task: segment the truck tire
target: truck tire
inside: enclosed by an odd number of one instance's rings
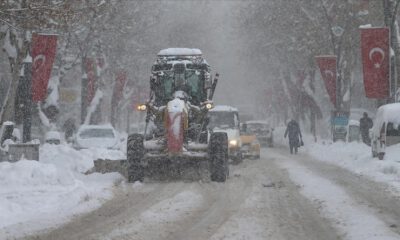
[[[144,177],[144,170],[142,165],[141,164],[141,159],[143,158],[144,154],[144,145],[143,143],[144,139],[143,135],[139,134],[131,134],[133,135],[129,135],[127,143],[127,163],[128,168],[127,170],[128,178],[128,182],[143,181]]]
[[[210,154],[210,163],[211,181],[220,182],[225,182],[229,174],[228,157],[228,139],[227,134],[222,132],[214,133],[210,136],[209,150]]]

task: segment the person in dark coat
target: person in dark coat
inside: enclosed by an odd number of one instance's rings
[[[288,124],[284,135],[285,139],[288,135],[289,139],[289,143],[290,153],[293,154],[293,150],[296,155],[298,151],[298,147],[300,147],[300,143],[302,142],[302,136],[299,125],[296,121],[292,119]]]
[[[369,129],[372,128],[373,124],[373,122],[371,118],[370,118],[366,112],[365,113],[364,111],[363,116],[360,120],[360,131],[362,139],[362,140],[365,144],[370,145],[371,140],[369,136]]]

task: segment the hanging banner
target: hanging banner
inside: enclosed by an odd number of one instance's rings
[[[86,73],[87,78],[86,91],[86,102],[87,106],[89,105],[93,98],[95,94],[96,90],[96,82],[97,78],[96,73],[97,69],[96,68],[97,66],[96,59],[92,58],[85,58],[84,61],[84,65]]]
[[[337,65],[337,60],[336,56],[328,55],[324,56],[316,56],[316,61],[319,67],[322,78],[324,81],[325,86],[331,101],[334,106],[336,107],[336,89],[337,69],[336,71]]]
[[[389,28],[361,28],[361,50],[363,69],[364,84],[366,97],[370,98],[383,99],[389,97],[390,87],[390,57],[389,48],[390,50],[389,41]]]
[[[32,100],[36,102],[42,101],[46,98],[47,92],[47,88],[51,73],[53,64],[55,59],[57,44],[57,35],[52,35],[33,33],[32,36],[32,49],[31,54],[33,62],[32,63]]]

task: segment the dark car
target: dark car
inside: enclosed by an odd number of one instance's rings
[[[253,121],[248,121],[246,122],[247,126],[247,131],[252,133],[255,134],[262,147],[272,147],[274,146],[273,135],[273,131],[274,129],[270,126],[268,122],[264,121],[251,120]]]

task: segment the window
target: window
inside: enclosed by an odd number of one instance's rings
[[[234,128],[236,123],[236,117],[233,112],[209,112],[209,127],[212,128],[218,127],[219,128]]]
[[[114,133],[112,129],[85,129],[79,134],[80,138],[84,139],[95,138],[114,138]]]
[[[400,136],[400,125],[396,125],[390,122],[386,124],[388,125],[387,126],[386,135],[389,136]]]

